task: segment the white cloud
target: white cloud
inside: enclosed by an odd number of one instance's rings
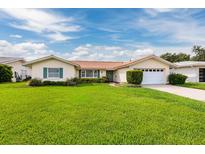
[[[22,38],[22,36],[17,34],[12,34],[10,35],[9,36],[9,37],[14,38]]]
[[[138,56],[143,54],[153,54],[153,50],[149,48],[140,48],[133,50],[128,50],[124,48],[116,46],[97,46],[89,44],[85,44],[87,45],[82,45],[74,49],[72,53],[66,54],[64,55],[70,59],[75,60],[110,60],[114,61],[123,60],[121,61],[127,60],[134,59]]]
[[[127,43],[127,48],[137,48],[135,49],[141,53],[141,54],[154,53],[154,54],[159,56],[164,53],[169,52],[175,53],[179,53],[184,52],[182,53],[192,54],[192,47],[193,47],[192,45],[176,46],[160,46],[154,45],[147,43],[143,42],[145,43],[128,44]]]
[[[51,34],[51,37],[47,37],[55,41],[57,41],[64,40],[70,36],[68,36],[62,33],[67,32],[76,32],[80,30],[80,26],[76,25],[73,25],[72,23],[74,19],[70,17],[65,17],[61,15],[56,14],[56,13],[39,9],[0,9],[0,11],[9,17],[13,18],[17,21],[15,22],[9,23],[9,25],[15,28],[26,30],[42,34],[46,36]],[[62,37],[61,38],[61,39],[58,38]]]
[[[204,38],[205,32],[205,26],[191,17],[190,16],[186,17],[180,15],[174,18],[165,18],[167,17],[159,18],[150,18],[142,17],[138,20],[137,21],[136,26],[142,28],[146,30],[146,35],[151,36],[159,37],[159,40],[162,40],[162,35],[164,39],[164,40],[170,43],[188,43],[193,45],[194,44],[204,44],[205,42]]]
[[[53,54],[60,54],[58,53],[48,49],[48,47],[43,43],[41,43],[25,42],[14,44],[13,44],[5,40],[0,40],[0,56],[18,57],[22,57],[28,59],[32,59],[48,55]]]
[[[75,60],[95,60],[116,61],[127,61],[131,59],[133,60],[139,56],[142,55],[153,54],[159,55],[166,52],[187,52],[187,50],[190,54],[191,47],[185,46],[187,47],[161,47],[153,46],[146,44],[141,44],[134,45],[130,47],[125,48],[116,46],[101,46],[89,44],[81,45],[75,48],[74,48],[72,52],[59,52],[51,50],[48,47],[45,43],[23,42],[14,44],[5,40],[0,40],[0,56],[18,57],[22,57],[28,60],[34,59],[53,54],[54,55],[62,57],[66,59]]]
[[[161,13],[166,13],[175,11],[175,9],[171,8],[151,8],[147,9],[144,9],[146,13],[152,16],[156,16]]]
[[[52,40],[59,41],[66,41],[72,39],[72,37],[66,36],[61,33],[55,33],[51,34],[48,34],[47,37]]]
[[[153,10],[155,10],[157,12],[170,12],[176,10],[172,8],[153,8]]]

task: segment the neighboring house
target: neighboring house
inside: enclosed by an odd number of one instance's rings
[[[133,61],[125,62],[120,62],[98,61],[71,61],[60,58],[52,55],[45,57],[41,58],[25,63],[24,66],[31,68],[31,74],[32,78],[38,78],[44,80],[63,81],[69,78],[79,77],[82,78],[99,78],[105,76],[107,76],[110,81],[119,82],[126,82],[126,72],[129,70],[143,70],[143,80],[142,84],[167,84],[167,78],[169,74],[169,67],[175,67],[175,65],[161,58],[154,55],[150,55],[137,58]]]
[[[7,65],[12,67],[13,76],[12,81],[19,81],[26,78],[26,77],[30,75],[30,70],[24,66],[22,65],[26,62],[25,61],[23,58],[9,57],[0,57],[0,64],[2,64]]]
[[[178,66],[177,67],[170,70],[170,71],[174,73],[178,73],[186,75],[188,77],[187,80],[189,82],[205,82],[205,62],[199,61],[186,61],[182,62],[174,63]]]

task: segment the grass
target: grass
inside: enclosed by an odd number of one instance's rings
[[[92,84],[82,85],[78,87],[29,87],[24,83],[15,83],[11,84],[0,84],[0,144],[205,144],[205,104],[201,102],[145,88],[113,87],[106,84]]]
[[[191,88],[200,89],[205,90],[205,83],[197,83],[187,82],[187,83],[179,85],[178,86],[186,87]]]

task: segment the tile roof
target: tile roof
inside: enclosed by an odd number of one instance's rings
[[[81,61],[75,60],[77,61],[70,61],[79,65],[81,65],[79,66],[83,69],[101,69],[112,70],[116,67],[120,66],[127,63],[128,62],[121,62],[105,61]]]
[[[23,60],[25,60],[23,58],[13,57],[0,57],[0,63],[3,64],[4,64],[16,61]]]
[[[81,61],[75,60],[77,61],[70,61],[77,64],[83,69],[99,69],[114,70],[125,67],[127,67],[136,63],[150,58],[154,58],[160,61],[169,65],[171,65],[175,66],[175,65],[163,59],[152,54],[153,55],[145,55],[139,56],[134,60],[125,62],[121,62],[105,61]]]

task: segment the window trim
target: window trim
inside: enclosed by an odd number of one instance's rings
[[[60,78],[60,68],[48,67],[47,70],[47,78],[53,79],[58,78]],[[49,69],[58,69],[58,77],[50,77],[49,74]]]
[[[84,69],[80,71],[80,77],[83,78],[98,78],[98,71],[100,70],[98,70]],[[88,71],[92,71],[92,77],[87,77],[87,73],[86,72]],[[82,76],[82,72],[84,72],[84,77]],[[96,71],[97,74],[95,74]],[[100,73],[100,72],[99,71],[99,73]]]

